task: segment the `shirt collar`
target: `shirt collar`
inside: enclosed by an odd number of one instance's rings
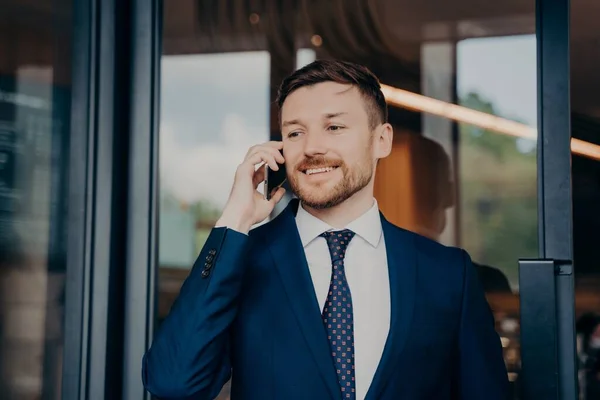
[[[372,246],[377,248],[382,234],[382,228],[377,201],[374,199],[372,207],[358,218],[348,224],[344,229],[349,229],[362,238]],[[307,212],[300,202],[296,217],[296,222],[303,247],[305,247],[325,231],[337,230],[328,224]]]

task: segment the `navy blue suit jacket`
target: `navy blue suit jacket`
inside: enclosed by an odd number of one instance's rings
[[[210,235],[168,316],[160,328],[143,360],[142,380],[147,390],[160,399],[213,399],[232,376],[232,399],[280,400],[341,400],[340,389],[318,303],[295,221],[298,201],[293,202],[274,220],[251,231],[248,236],[225,228],[215,228]],[[508,384],[500,340],[494,329],[494,320],[475,270],[466,251],[445,246],[392,225],[381,216],[387,251],[391,299],[391,327],[381,360],[366,398],[370,400],[424,399],[503,400],[507,398]]]

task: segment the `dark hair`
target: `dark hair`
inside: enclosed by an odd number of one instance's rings
[[[350,62],[334,60],[317,60],[297,70],[282,81],[278,93],[277,101],[279,108],[280,118],[283,103],[290,94],[296,90],[305,87],[325,82],[334,82],[342,84],[349,84],[357,87],[364,99],[371,129],[375,128],[379,124],[387,122],[388,114],[387,104],[383,95],[378,78],[366,67]]]

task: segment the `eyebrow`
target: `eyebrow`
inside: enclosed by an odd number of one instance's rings
[[[327,120],[335,118],[344,115],[349,114],[346,112],[338,112],[334,113],[328,113],[324,115],[324,119],[328,119]],[[298,119],[292,119],[294,120],[285,121],[282,123],[282,127],[285,127],[293,125],[305,125]]]
[[[292,125],[302,125],[302,124],[298,119],[294,119],[294,120],[285,121],[282,123],[282,127],[286,127]]]
[[[335,113],[331,113],[325,114],[325,119],[330,119],[341,116],[347,114],[347,112],[339,112]]]

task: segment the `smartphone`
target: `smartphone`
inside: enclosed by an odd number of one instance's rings
[[[272,195],[277,189],[283,185],[287,178],[285,164],[278,164],[279,168],[277,171],[273,170],[267,165],[265,165],[265,172],[264,193],[265,199],[270,200]]]

